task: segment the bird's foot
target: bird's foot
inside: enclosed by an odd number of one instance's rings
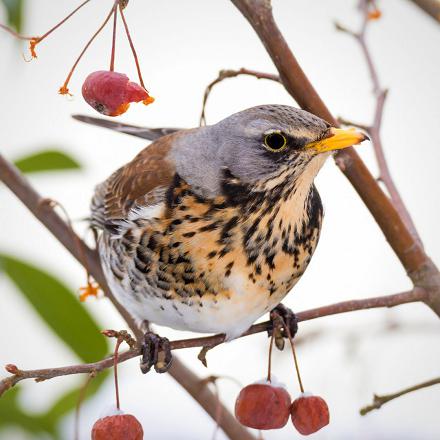
[[[293,340],[298,330],[298,322],[296,316],[292,310],[280,303],[280,304],[273,309],[270,313],[270,320],[272,324],[268,331],[268,334],[271,338],[273,334],[275,344],[279,350],[283,350],[285,341],[284,342],[285,338],[289,338],[289,335]]]
[[[145,333],[144,337],[144,341],[142,345],[142,355],[140,363],[140,367],[143,374],[148,373],[153,366],[157,373],[164,373],[168,371],[172,362],[172,357],[169,340],[167,338],[163,338],[150,331]]]

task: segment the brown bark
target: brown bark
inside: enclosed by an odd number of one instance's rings
[[[426,13],[439,23],[440,23],[440,1],[436,0],[411,0],[414,4],[420,8]]]
[[[430,291],[430,296],[426,303],[440,318],[440,275],[437,268],[426,254],[420,244],[415,240],[389,198],[385,194],[353,148],[346,148],[335,155],[336,164],[350,181],[382,230],[387,240],[404,267],[408,275],[416,286],[424,287]],[[249,22],[259,37],[278,70],[282,82],[287,90],[296,101],[300,107],[326,120],[334,126],[338,126],[338,122],[332,115],[306,76],[274,21],[270,0],[231,0]]]

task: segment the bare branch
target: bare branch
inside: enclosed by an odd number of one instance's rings
[[[388,242],[400,260],[414,284],[429,289],[429,299],[426,304],[440,317],[440,274],[437,268],[414,238],[410,232],[389,198],[383,191],[353,148],[347,148],[338,152],[335,156],[336,163],[352,184],[382,230]],[[270,0],[231,0],[249,22],[258,35],[273,61],[279,72],[281,80],[286,89],[302,108],[321,117],[337,127],[338,122],[332,115],[308,79],[289,47],[274,20]]]
[[[437,0],[411,0],[411,1],[434,19],[439,23],[440,23],[440,2]]]
[[[404,395],[421,389],[440,384],[440,377],[434,379],[415,385],[395,393],[381,396],[377,395],[374,395],[373,403],[362,408],[361,408],[359,412],[363,416],[372,411],[381,408],[384,404],[388,402]]]
[[[211,92],[213,87],[217,84],[228,78],[236,77],[242,75],[247,75],[252,76],[258,79],[265,79],[274,81],[281,82],[279,76],[277,75],[250,70],[245,68],[242,68],[238,70],[221,70],[218,75],[218,77],[207,86],[205,90],[204,95],[202,106],[202,110],[199,123],[200,126],[206,125],[206,106],[208,98]]]
[[[339,124],[344,125],[356,127],[367,132],[372,128],[368,125],[353,121],[342,117],[338,117],[337,119]]]
[[[378,180],[383,183],[390,196],[392,203],[414,239],[420,247],[423,247],[422,242],[409,212],[405,205],[393,180],[384,153],[380,131],[382,123],[384,106],[388,91],[381,86],[377,70],[372,58],[372,56],[366,41],[366,34],[370,21],[369,0],[362,0],[360,3],[360,8],[362,15],[362,22],[359,32],[353,32],[340,24],[336,23],[336,29],[352,36],[359,44],[365,59],[373,87],[373,93],[376,99],[376,106],[372,124],[366,128],[371,138],[379,170],[379,176]]]
[[[300,312],[296,314],[297,318],[299,322],[306,321],[332,315],[375,308],[392,307],[413,302],[426,301],[427,292],[419,288],[415,288],[414,290],[387,296],[345,301]],[[13,365],[6,366],[6,370],[14,375],[0,381],[0,395],[12,386],[22,380],[32,378],[38,381],[50,379],[56,377],[67,375],[97,372],[113,367],[114,357],[112,356],[98,362],[87,364],[74,365],[65,367],[34,370],[21,370]],[[170,342],[170,346],[171,350],[175,350],[199,347],[213,347],[224,342],[225,338],[224,333],[211,336],[178,340]],[[272,324],[269,320],[252,326],[241,337],[252,335],[258,333],[264,332],[270,329]],[[139,347],[135,347],[119,355],[119,362],[124,362],[127,360],[140,355],[141,351]],[[175,364],[176,358],[172,363]]]
[[[33,39],[33,37],[25,36],[22,35],[16,32],[16,31],[9,27],[0,23],[0,29],[2,29],[4,30],[16,38],[20,40],[22,40],[29,41]]]

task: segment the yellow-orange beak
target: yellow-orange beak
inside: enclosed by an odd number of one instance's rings
[[[304,149],[312,149],[319,153],[337,150],[346,148],[350,146],[358,144],[365,140],[370,139],[366,135],[358,131],[354,128],[346,129],[340,129],[331,127],[329,131],[328,136],[318,141],[312,142],[306,145]]]

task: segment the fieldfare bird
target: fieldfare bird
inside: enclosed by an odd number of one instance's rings
[[[214,125],[187,130],[165,129],[143,129],[88,117],[76,118],[140,136],[156,140],[97,187],[91,204],[92,225],[99,230],[99,250],[103,268],[109,285],[117,299],[138,319],[178,329],[206,333],[225,333],[227,341],[240,336],[260,317],[276,307],[302,276],[313,254],[319,238],[323,214],[321,199],[313,181],[330,152],[362,142],[367,137],[358,131],[333,128],[325,121],[305,111],[282,105],[263,105],[236,113]],[[152,347],[160,343],[149,338],[146,349],[157,354]],[[154,363],[147,355],[146,370]]]

